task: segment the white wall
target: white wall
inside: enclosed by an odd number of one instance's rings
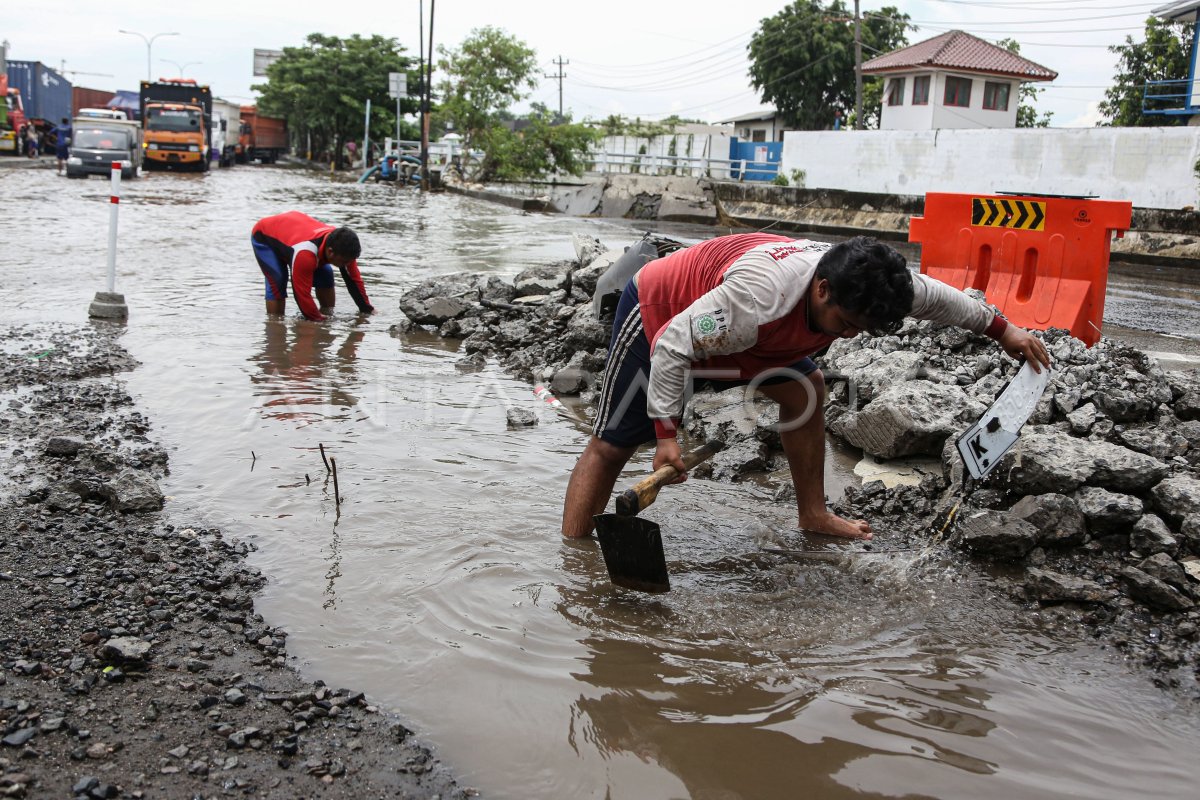
[[[934,191],[990,193],[1004,191],[1073,195],[1095,195],[1102,199],[1129,200],[1137,207],[1170,209],[1199,204],[1200,189],[1192,168],[1200,156],[1200,129],[1193,127],[1165,128],[1097,128],[1069,129],[1002,129],[980,130],[792,132],[786,133],[780,172],[786,175],[799,168],[806,172],[805,187],[916,195]]]

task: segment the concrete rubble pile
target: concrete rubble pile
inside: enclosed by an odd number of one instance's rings
[[[1018,442],[981,486],[965,479],[954,439],[983,413],[1018,368],[990,339],[961,330],[909,319],[896,335],[838,340],[818,359],[827,381],[826,420],[828,431],[879,460],[940,457],[941,469],[928,472],[918,484],[889,487],[876,480],[850,489],[834,505],[839,512],[869,519],[876,528],[900,531],[912,544],[938,534],[975,557],[996,564],[1008,593],[1056,618],[1076,620],[1168,676],[1175,668],[1200,666],[1200,476],[1200,374],[1162,370],[1153,356],[1107,339],[1089,349],[1062,329],[1042,333],[1054,360],[1053,379]],[[488,276],[460,273],[426,281],[405,294],[399,305],[410,320],[393,329],[399,335],[417,325],[463,341],[464,365],[481,365],[489,355],[516,377],[549,384],[555,393],[592,400],[602,376],[612,320],[597,320],[591,299],[597,281],[622,252],[576,236],[579,259],[525,270],[510,283]],[[728,447],[697,474],[726,482],[751,478],[775,489],[775,500],[790,503],[791,485],[777,432],[775,405],[735,389],[720,393],[700,392],[689,403],[684,429],[695,438],[722,437]]]

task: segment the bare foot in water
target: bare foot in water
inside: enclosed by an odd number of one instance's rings
[[[838,516],[826,510],[812,517],[799,517],[799,527],[803,530],[838,537],[860,539],[873,539],[873,534],[869,523],[864,520],[849,520]]]

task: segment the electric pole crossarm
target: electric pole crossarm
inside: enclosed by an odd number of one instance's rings
[[[544,77],[557,80],[559,85],[559,91],[558,118],[561,123],[563,116],[563,79],[567,76],[563,71],[563,66],[570,64],[569,60],[563,60],[560,54],[558,59],[550,62],[558,67],[558,72],[553,74],[548,73],[544,73]]]

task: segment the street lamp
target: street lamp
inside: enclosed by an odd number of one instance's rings
[[[164,59],[159,59],[165,63],[169,63],[176,67],[179,71],[179,77],[184,78],[184,72],[188,66],[199,65],[203,63],[199,61],[186,62],[181,65],[180,63],[172,60]]]
[[[151,61],[151,47],[154,40],[162,36],[181,35],[177,32],[168,32],[158,33],[148,38],[142,33],[120,29],[119,33],[131,35],[135,35],[143,39],[147,47],[147,81],[152,80]]]

